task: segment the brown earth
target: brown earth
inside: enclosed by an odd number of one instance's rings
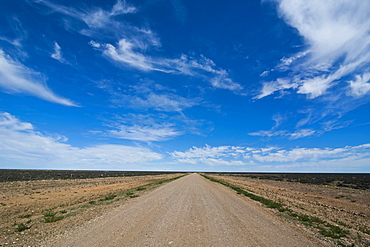
[[[149,185],[181,174],[164,175],[129,177],[42,181],[0,183],[0,246],[340,246],[370,246],[369,226],[370,204],[370,191],[319,185],[313,185],[230,176],[211,176],[239,187],[249,192],[280,203],[293,212],[317,217],[348,231],[348,235],[339,239],[334,239],[321,235],[317,228],[310,227],[307,222],[302,222],[276,210],[263,207],[260,203],[252,200],[224,186],[207,180],[195,174],[190,175],[160,187]],[[43,212],[51,208],[59,216],[65,216],[62,220],[45,224]],[[32,228],[19,232],[15,231],[22,223]],[[107,195],[116,195],[117,197],[105,200]]]
[[[209,181],[197,174],[192,174],[160,187],[113,210],[102,216],[73,229],[65,234],[46,242],[44,246],[177,246],[293,246],[328,246],[323,242],[321,242],[294,225],[289,224],[283,219],[277,216],[271,211],[257,204],[246,197],[238,196],[235,192],[224,186]]]
[[[317,185],[305,184],[294,182],[287,182],[267,180],[236,176],[220,176],[212,175],[211,177],[222,180],[228,183],[241,188],[254,194],[281,203],[287,208],[298,214],[302,214],[318,218],[322,220],[349,232],[347,236],[340,239],[340,243],[346,246],[370,246],[370,191],[347,188],[325,185]],[[295,219],[281,213],[276,213],[292,222],[296,222],[297,225],[303,226],[305,225]],[[317,234],[318,230],[308,226],[307,230],[312,232],[313,234]],[[325,239],[334,243],[338,243],[338,241],[329,237]]]
[[[45,180],[18,182],[6,182],[0,183],[0,246],[40,246],[40,241],[63,232],[71,227],[83,224],[83,223],[100,215],[105,211],[109,211],[131,198],[136,197],[145,192],[143,185],[147,190],[153,187],[148,185],[178,176],[182,174],[166,174],[164,175],[154,175],[100,178],[84,179],[56,180]],[[47,210],[57,213],[55,217],[63,217],[63,219],[55,222],[45,223],[45,219],[44,215]],[[31,228],[19,232],[16,230],[22,228],[22,223],[27,227]],[[111,199],[105,197],[111,195],[117,196]],[[143,189],[134,190],[139,187]]]

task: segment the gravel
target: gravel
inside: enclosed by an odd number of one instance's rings
[[[86,223],[81,227],[73,229],[64,235],[58,237],[45,244],[45,246],[155,246],[285,246],[323,246],[323,244],[311,236],[278,217],[274,213],[250,200],[237,195],[229,189],[221,185],[209,181],[197,174],[192,174],[160,187],[151,192],[132,200],[102,216]]]

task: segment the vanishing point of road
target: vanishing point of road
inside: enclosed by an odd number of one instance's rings
[[[72,231],[49,245],[53,246],[78,246],[85,247],[99,246],[103,247],[112,246],[234,246],[320,246],[320,243],[307,235],[303,231],[284,221],[267,209],[246,197],[238,195],[227,187],[209,181],[197,174],[191,174],[170,183],[164,185],[142,196],[129,201],[105,215],[89,222],[79,229]]]

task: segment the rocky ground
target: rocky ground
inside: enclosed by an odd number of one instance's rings
[[[88,221],[103,215],[141,195],[159,186],[158,182],[179,176],[181,174],[167,174],[161,175],[136,176],[59,180],[44,180],[0,183],[0,246],[39,246],[47,240],[60,236],[69,229],[81,226]],[[224,181],[256,195],[282,204],[288,211],[280,212],[276,209],[269,209],[283,220],[330,244],[340,246],[370,246],[370,191],[327,185],[317,185],[242,177],[238,176],[210,176]],[[325,236],[325,230],[330,228],[340,231],[331,236]],[[260,202],[252,202],[258,205]],[[317,220],[312,222],[312,218]]]
[[[50,237],[57,235],[72,227],[79,225],[104,213],[120,205],[131,198],[137,197],[154,187],[158,186],[158,182],[179,176],[179,174],[167,174],[163,175],[155,175],[99,178],[56,180],[45,180],[10,182],[4,182],[0,183],[0,246],[40,246],[39,243]]]
[[[138,198],[133,199],[96,219],[86,222],[83,226],[72,229],[65,234],[45,242],[44,246],[72,247],[70,246],[87,247],[94,246],[99,247],[174,246],[221,247],[230,246],[235,247],[256,246],[261,247],[278,246],[291,247],[302,246],[306,247],[333,246],[332,244],[322,241],[298,227],[288,223],[268,209],[259,205],[248,198],[238,195],[232,190],[220,184],[212,182],[197,174],[190,174],[175,181],[166,184]]]
[[[294,182],[290,182],[276,181],[235,176],[218,176],[212,175],[211,177],[217,178],[254,194],[283,204],[285,208],[289,209],[288,213],[286,212],[275,212],[280,216],[296,224],[302,225],[315,234],[320,233],[320,228],[328,229],[327,225],[339,227],[345,236],[338,238],[326,237],[331,241],[339,245],[352,246],[370,246],[370,191],[326,185],[313,185]],[[291,215],[309,216],[297,219]],[[322,220],[322,223],[311,222],[313,219],[317,221]]]

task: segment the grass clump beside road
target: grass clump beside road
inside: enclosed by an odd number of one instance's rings
[[[99,201],[105,201],[112,200],[118,196],[114,194],[110,194],[112,195],[108,195],[103,198],[99,199]]]
[[[281,203],[275,202],[271,200],[251,193],[246,191],[241,188],[228,183],[221,180],[217,179],[201,174],[205,178],[211,181],[219,183],[234,190],[239,194],[243,194],[253,200],[260,202],[268,208],[274,208],[294,219],[301,221],[304,224],[315,228],[319,230],[319,233],[326,237],[329,237],[335,239],[339,239],[348,235],[349,231],[343,229],[338,226],[333,225],[317,217],[311,216],[304,214],[300,213],[296,213],[292,210],[286,207]]]
[[[16,232],[21,232],[31,228],[31,226],[29,226],[25,223],[15,223],[16,227],[17,225],[16,230]]]
[[[63,219],[65,217],[63,216],[56,216],[57,212],[55,212],[51,209],[47,209],[49,210],[44,210],[43,213],[44,217],[44,221],[47,223],[55,222]]]

